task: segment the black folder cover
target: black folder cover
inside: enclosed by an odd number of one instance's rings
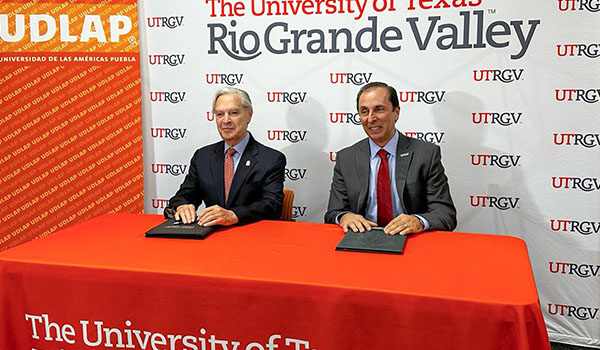
[[[168,219],[168,220],[154,227],[145,233],[145,237],[174,238],[179,238],[202,239],[206,238],[209,235],[215,230],[215,226],[207,227],[201,226],[194,222],[190,224],[184,224],[174,219]]]
[[[407,236],[399,235],[388,235],[383,232],[383,228],[377,227],[363,233],[355,233],[351,231],[345,234],[341,241],[336,245],[336,250],[351,251],[380,253],[397,254],[402,254]]]

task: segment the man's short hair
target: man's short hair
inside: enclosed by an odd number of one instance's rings
[[[387,84],[382,82],[372,82],[363,86],[359,91],[356,98],[356,105],[357,111],[359,108],[359,100],[362,93],[369,89],[382,87],[386,89],[388,93],[390,101],[392,105],[392,109],[395,110],[399,105],[399,101],[397,93],[395,89]]]
[[[252,103],[250,98],[247,92],[241,89],[230,87],[222,87],[217,90],[214,97],[212,105],[213,112],[214,111],[217,99],[222,95],[231,94],[236,94],[240,95],[242,107],[246,108],[248,110],[252,110]]]

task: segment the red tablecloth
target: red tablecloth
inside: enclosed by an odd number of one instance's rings
[[[333,249],[344,233],[336,225],[266,221],[222,230],[203,241],[145,238],[144,232],[163,220],[157,215],[114,214],[103,216],[0,253],[0,349],[203,349],[253,349],[478,349],[550,349],[525,243],[514,237],[452,232],[433,232],[409,236],[404,255],[339,252]]]

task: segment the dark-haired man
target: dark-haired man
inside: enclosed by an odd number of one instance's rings
[[[213,111],[218,132],[223,140],[196,150],[191,162],[189,171],[176,194],[169,200],[169,207],[165,209],[165,217],[172,216],[186,224],[198,220],[198,224],[206,226],[243,224],[263,219],[274,220],[280,218],[283,201],[283,187],[286,158],[282,153],[258,143],[247,130],[252,117],[253,111],[250,98],[246,92],[240,89],[227,87],[219,89],[216,93],[213,102]],[[197,215],[197,207],[204,202],[206,208]]]
[[[439,146],[404,136],[394,128],[400,112],[398,97],[394,88],[382,82],[373,82],[362,87],[357,96],[357,107],[363,128],[368,137],[337,153],[327,212],[325,216],[325,222],[339,224],[346,233],[349,229],[355,232],[363,232],[375,226],[382,226],[387,234],[403,234],[416,233],[428,230],[453,230],[456,226],[456,211],[450,193],[447,178],[444,173]]]

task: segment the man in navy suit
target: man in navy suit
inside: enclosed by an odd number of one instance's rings
[[[280,218],[283,201],[283,187],[286,159],[283,153],[265,146],[256,141],[247,130],[252,117],[253,111],[250,98],[245,91],[230,87],[220,89],[216,92],[213,102],[213,111],[218,131],[223,141],[200,148],[193,155],[188,173],[176,194],[169,200],[169,206],[165,211],[165,216],[172,217],[187,224],[198,220],[198,224],[206,226],[243,224],[264,219],[274,220]],[[203,201],[206,206],[197,216],[197,208]]]
[[[363,128],[369,137],[337,153],[327,212],[325,216],[325,222],[339,224],[345,231],[364,232],[374,226],[382,226],[387,234],[401,234],[416,233],[431,229],[452,231],[456,226],[456,212],[442,164],[439,146],[402,135],[395,127],[400,111],[398,97],[394,88],[382,82],[373,82],[362,87],[357,96],[357,107]]]

